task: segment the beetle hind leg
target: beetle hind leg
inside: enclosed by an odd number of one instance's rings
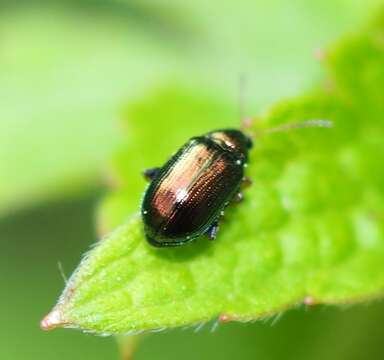
[[[149,181],[153,180],[158,174],[160,170],[160,168],[150,168],[145,170],[144,169],[143,174],[144,178]]]
[[[217,235],[217,233],[219,228],[218,221],[215,221],[208,229],[205,233],[209,240],[215,240]]]
[[[238,191],[229,202],[227,205],[227,206],[233,207],[231,206],[235,206],[240,203],[244,200],[244,195],[240,188]]]
[[[251,178],[247,176],[245,176],[244,178],[243,176],[241,187],[243,189],[248,187],[252,185],[252,183],[253,183]]]
[[[232,202],[233,204],[237,204],[242,202],[244,200],[244,196],[242,192],[240,191],[233,197]]]

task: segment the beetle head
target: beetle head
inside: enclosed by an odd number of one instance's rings
[[[247,159],[249,150],[251,149],[253,144],[251,138],[246,135],[241,131],[236,129],[225,129],[213,131],[207,134],[208,137],[223,147],[238,154],[241,157]]]

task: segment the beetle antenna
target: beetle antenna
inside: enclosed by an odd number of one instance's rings
[[[314,119],[310,120],[300,122],[284,124],[279,126],[268,129],[263,130],[261,134],[268,134],[272,133],[289,131],[293,129],[308,128],[316,127],[323,128],[332,128],[333,126],[333,122],[328,120],[320,119]]]
[[[246,79],[243,73],[239,75],[238,84],[238,106],[239,118],[241,122],[244,118],[245,116],[245,93]]]
[[[250,138],[256,138],[262,136],[271,134],[276,133],[289,131],[293,129],[307,128],[311,128],[315,127],[320,128],[333,128],[333,122],[329,120],[321,119],[312,119],[308,120],[294,123],[289,123],[270,128],[265,129],[256,131],[249,130],[247,127],[243,127],[242,130],[247,130],[246,132]]]
[[[267,129],[261,131],[256,134],[251,129],[254,122],[255,118],[251,117],[247,117],[245,113],[246,93],[246,78],[244,74],[240,74],[238,82],[238,108],[241,126],[240,127],[241,130],[248,133],[251,138],[257,136],[266,134],[282,132],[289,131],[293,129],[308,128],[316,127],[321,128],[333,128],[333,122],[329,120],[321,119],[312,119],[304,121],[294,123],[290,123],[281,125]]]
[[[241,124],[240,128],[243,130],[250,128],[253,122],[253,121],[252,117],[246,116],[246,90],[247,80],[245,75],[244,74],[240,74],[238,82],[238,107],[240,123]]]

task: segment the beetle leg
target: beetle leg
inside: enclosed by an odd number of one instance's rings
[[[216,220],[209,228],[206,232],[207,237],[208,235],[209,240],[215,240],[216,238],[219,227],[218,223]]]
[[[244,199],[243,193],[239,190],[233,197],[227,206],[234,206],[242,202]]]
[[[252,185],[252,180],[251,178],[246,176],[246,178],[245,176],[242,180],[242,188],[246,188]]]
[[[160,170],[160,168],[150,168],[143,171],[143,175],[146,180],[150,181],[154,179],[156,177]]]
[[[232,201],[232,202],[236,204],[239,203],[243,201],[244,197],[243,193],[240,190],[234,197]]]

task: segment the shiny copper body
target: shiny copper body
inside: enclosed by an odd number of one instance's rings
[[[221,130],[209,133],[204,136],[192,138],[161,168],[147,189],[142,204],[142,215],[147,239],[153,245],[162,247],[183,245],[209,230],[210,226],[220,217],[221,212],[238,191],[244,176],[244,165],[247,160],[248,149],[251,145],[250,140],[238,130]]]

